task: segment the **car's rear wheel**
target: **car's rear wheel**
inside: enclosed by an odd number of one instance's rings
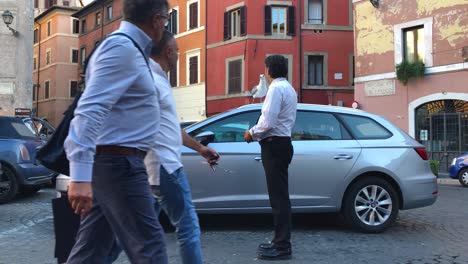
[[[468,187],[468,168],[465,168],[460,171],[458,176],[460,184],[464,187]]]
[[[18,191],[18,183],[16,177],[14,173],[9,167],[5,166],[5,164],[2,164],[2,169],[3,173],[0,177],[0,204],[5,203],[9,201],[14,198]]]
[[[399,210],[399,198],[397,193],[392,185],[384,179],[378,178],[364,178],[352,184],[347,191],[344,198],[342,213],[345,220],[351,227],[360,231],[368,233],[378,233],[383,231],[391,225],[396,220]]]

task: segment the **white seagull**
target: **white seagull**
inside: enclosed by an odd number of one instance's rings
[[[261,98],[265,96],[266,96],[267,91],[267,87],[266,80],[264,74],[260,74],[260,79],[258,85],[253,88],[250,92],[253,98]]]

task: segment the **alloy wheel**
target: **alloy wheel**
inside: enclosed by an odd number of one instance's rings
[[[354,203],[355,212],[358,217],[361,221],[367,225],[373,226],[377,226],[382,224],[388,220],[392,213],[392,208],[393,204],[392,199],[390,195],[385,189],[380,186],[376,185],[368,185],[361,189],[357,194],[355,198]]]

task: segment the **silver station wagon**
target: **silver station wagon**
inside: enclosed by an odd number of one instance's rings
[[[429,206],[436,201],[438,193],[436,177],[432,173],[428,164],[428,156],[424,147],[400,129],[382,117],[359,110],[348,108],[319,105],[298,104],[296,121],[292,134],[294,156],[289,168],[289,189],[293,212],[340,212],[347,223],[352,227],[361,231],[375,233],[383,231],[395,221],[400,210]],[[220,152],[221,158],[213,170],[196,152],[184,147],[182,159],[191,187],[193,199],[198,213],[266,213],[271,211],[258,141],[248,144],[243,139],[244,131],[256,124],[261,112],[261,104],[254,104],[240,107],[209,118],[186,128],[186,132],[199,141]]]

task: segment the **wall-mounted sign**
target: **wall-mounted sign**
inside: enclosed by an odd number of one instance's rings
[[[343,78],[343,74],[341,73],[335,73],[334,75],[334,79],[337,80],[342,80]]]
[[[13,91],[14,83],[8,82],[0,82],[0,94],[7,95],[13,94]]]
[[[18,117],[30,117],[31,115],[31,109],[29,108],[15,108],[15,116]]]
[[[358,109],[359,109],[360,106],[358,102],[357,101],[353,101],[351,105],[353,107],[351,108]]]
[[[386,80],[370,81],[365,83],[365,95],[368,96],[381,96],[394,95],[395,93],[395,81],[396,80],[392,79],[390,80]]]

